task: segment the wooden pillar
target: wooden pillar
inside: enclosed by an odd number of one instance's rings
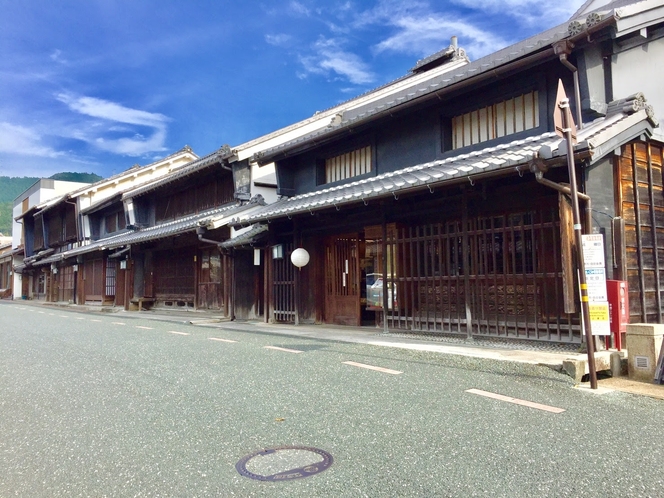
[[[388,332],[388,323],[389,297],[388,293],[389,286],[394,284],[391,281],[388,285],[387,245],[387,225],[385,216],[383,213],[381,230],[382,232],[382,252],[381,263],[383,279],[383,297],[382,301],[383,311],[382,309],[383,317],[383,328],[384,332]]]
[[[272,305],[271,287],[272,279],[272,271],[271,273],[272,265],[270,247],[268,243],[267,248],[263,249],[264,265],[264,305],[263,309],[264,313],[264,322],[268,324],[271,315]]]
[[[469,260],[469,252],[468,221],[468,194],[464,184],[462,188],[462,262],[464,285],[464,293],[465,309],[467,333],[468,338],[472,338],[472,323],[471,300],[469,273],[470,269]]]
[[[294,311],[294,319],[295,325],[299,325],[300,321],[300,305],[301,273],[301,269],[294,269],[294,287],[293,291]],[[294,219],[293,224],[293,250],[298,249],[301,239],[296,221]],[[286,261],[286,265],[293,264],[289,261]],[[287,258],[286,253],[283,258]]]

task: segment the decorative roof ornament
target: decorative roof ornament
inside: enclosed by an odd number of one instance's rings
[[[343,112],[338,112],[340,113],[337,113],[333,116],[332,117],[328,126],[328,127],[332,127],[337,126],[342,123],[343,117]]]
[[[219,154],[222,156],[228,156],[232,155],[232,152],[230,146],[227,144],[223,144],[219,150]]]
[[[586,28],[585,29],[585,24],[579,21],[575,20],[575,21],[570,22],[568,26],[568,32],[569,36],[574,36],[578,35],[583,32]]]
[[[414,73],[420,73],[429,70],[447,63],[462,60],[466,62],[470,62],[464,49],[458,47],[458,37],[452,35],[450,45],[444,49],[429,56],[423,59],[418,60],[415,66],[410,71]]]
[[[586,18],[585,25],[589,28],[596,25],[597,23],[598,25],[601,21],[603,17],[600,13],[596,12],[594,12],[589,14]]]

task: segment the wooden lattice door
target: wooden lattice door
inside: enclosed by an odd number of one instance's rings
[[[357,234],[349,234],[335,237],[331,237],[326,240],[325,257],[325,322],[337,324],[359,326],[361,322],[360,289],[359,239]]]

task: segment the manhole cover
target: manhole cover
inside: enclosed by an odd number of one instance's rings
[[[258,451],[242,458],[236,465],[237,471],[243,476],[262,481],[277,481],[297,479],[310,476],[321,472],[329,468],[333,461],[332,455],[323,450],[311,447],[291,446],[282,446]]]

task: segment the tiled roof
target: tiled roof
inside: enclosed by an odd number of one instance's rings
[[[532,37],[460,67],[454,71],[437,74],[426,80],[421,80],[415,85],[389,94],[382,98],[348,112],[344,112],[339,123],[327,127],[272,148],[265,150],[256,157],[260,162],[261,157],[269,158],[298,146],[356,125],[371,117],[386,113],[401,105],[436,93],[446,88],[484,73],[489,73],[508,63],[545,49],[550,49],[550,58],[555,56],[550,45],[568,36],[567,22]]]
[[[262,235],[266,235],[269,227],[265,224],[257,223],[248,230],[233,238],[227,240],[220,244],[220,247],[225,249],[238,247],[255,243]]]
[[[178,234],[193,231],[211,218],[225,212],[229,214],[242,211],[244,207],[233,204],[212,209],[155,226],[144,228],[117,238],[104,244],[104,248],[113,248],[131,244],[141,243],[159,239]]]
[[[414,166],[341,185],[299,195],[278,201],[239,221],[250,222],[278,217],[361,201],[367,201],[379,197],[396,194],[413,188],[431,186],[450,181],[469,178],[473,175],[499,170],[522,164],[536,157],[540,148],[547,143],[560,141],[554,133],[547,133],[520,140]]]
[[[48,262],[66,259],[82,254],[125,246],[131,244],[138,244],[192,231],[204,224],[210,219],[222,213],[226,213],[230,215],[242,212],[246,206],[231,204],[207,210],[200,213],[157,225],[136,230],[126,230],[98,240],[90,242],[90,243],[50,257]],[[47,263],[46,258],[34,264],[40,264]]]
[[[192,162],[178,169],[174,172],[161,177],[151,182],[142,185],[134,189],[126,191],[122,196],[122,200],[139,196],[182,178],[201,171],[206,168],[222,163],[231,153],[227,147],[224,147],[214,152]]]
[[[458,182],[466,179],[471,180],[481,174],[493,173],[528,163],[532,159],[540,157],[548,159],[566,154],[565,142],[553,132],[549,132],[519,140],[414,166],[341,185],[282,199],[245,217],[240,217],[233,222],[238,225],[288,216],[299,213],[370,200],[416,189],[432,188],[444,183]],[[646,131],[651,132],[657,122],[645,107],[635,112],[631,104],[620,107],[621,110],[599,119],[579,131],[577,151],[588,150],[592,161],[596,161],[608,152]]]
[[[190,146],[186,145],[183,148],[165,157],[147,165],[143,166],[136,165],[122,172],[94,183],[70,193],[71,198],[93,188],[98,187],[120,179],[121,178],[145,171],[151,169],[154,165],[162,163],[180,155],[188,153],[197,158],[198,157],[193,151]]]

